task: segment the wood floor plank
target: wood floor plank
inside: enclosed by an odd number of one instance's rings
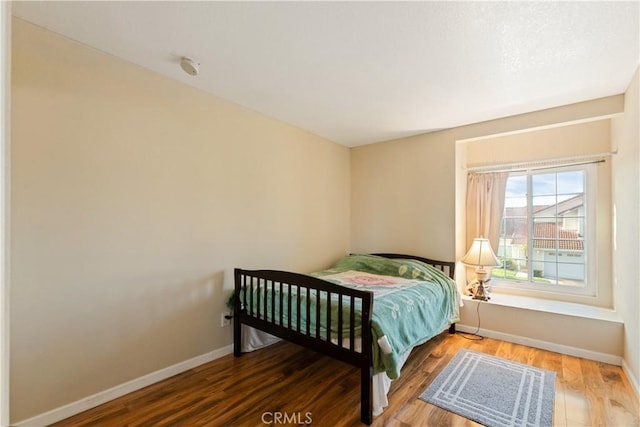
[[[602,395],[606,398],[605,406],[606,421],[608,425],[636,425],[640,424],[640,406],[637,400],[633,398],[625,391],[631,387],[626,384],[627,380],[621,368],[603,363],[595,363],[598,369],[603,383],[603,391]]]
[[[597,366],[597,362],[581,359],[580,366],[585,386],[583,390],[585,394],[589,407],[589,423],[593,426],[607,426],[605,410],[605,402],[606,398],[604,384],[599,370]]]
[[[205,364],[60,422],[55,426],[118,426],[251,426],[304,424],[308,412],[314,426],[359,426],[360,407],[359,370],[350,366],[289,343],[281,342],[267,348],[235,358],[230,355]],[[640,426],[638,416],[638,401],[620,367],[604,364],[492,339],[470,340],[458,335],[443,333],[413,351],[403,369],[401,377],[393,383],[389,395],[389,405],[383,413],[374,419],[373,426],[405,427],[424,426],[476,426],[480,425],[417,398],[443,369],[460,348],[466,348],[557,372],[556,399],[554,403],[554,423],[556,427],[601,425],[624,426]],[[286,415],[290,418],[275,423],[275,414]]]
[[[581,359],[572,356],[562,355],[562,382],[564,386],[565,406],[567,417],[567,424],[578,426],[591,426],[590,403],[588,397],[590,393],[586,388],[581,365]],[[599,403],[595,400],[594,404]]]

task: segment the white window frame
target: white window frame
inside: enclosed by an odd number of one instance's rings
[[[531,295],[542,294],[597,296],[597,232],[596,227],[597,221],[596,217],[597,177],[597,169],[594,163],[586,164],[554,167],[534,168],[510,173],[510,175],[527,175],[527,225],[529,229],[528,243],[532,241],[533,218],[531,216],[531,202],[532,194],[530,175],[581,170],[585,172],[584,204],[585,208],[585,237],[584,241],[585,249],[584,255],[585,261],[585,286],[579,287],[540,283],[527,280],[517,280],[492,277],[489,283],[492,288],[499,289],[525,291]],[[531,261],[533,248],[531,244],[527,244],[528,256]],[[530,266],[528,274],[532,277],[533,271]]]

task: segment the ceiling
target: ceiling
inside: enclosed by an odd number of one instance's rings
[[[115,56],[347,146],[354,146],[418,134],[623,93],[626,89],[639,62],[639,2],[304,2],[73,2],[49,1],[12,3],[13,15]],[[189,76],[179,68],[180,56],[192,57],[201,64],[198,77]]]

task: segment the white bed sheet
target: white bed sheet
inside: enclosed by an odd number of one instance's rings
[[[280,341],[280,338],[246,325],[242,325],[242,352],[249,352],[263,348]],[[388,405],[387,395],[389,391],[392,381],[384,371],[373,376],[372,381],[372,390],[373,416],[379,416]],[[400,356],[400,369],[404,365],[412,350],[410,350]],[[361,346],[361,342],[360,338],[356,338],[355,345],[355,350],[360,352]]]

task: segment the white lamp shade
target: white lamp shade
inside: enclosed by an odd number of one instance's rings
[[[476,238],[468,252],[461,260],[463,264],[474,266],[489,266],[496,267],[501,265],[491,247],[489,240],[485,238]]]

